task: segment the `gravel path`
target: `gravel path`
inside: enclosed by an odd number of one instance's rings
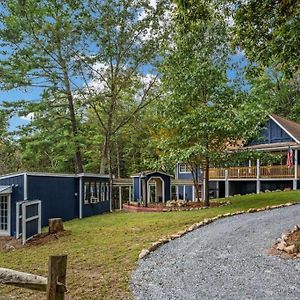
[[[204,227],[198,229],[182,237],[164,245],[144,259],[140,260],[139,264],[132,277],[131,287],[135,300],[149,300],[182,299],[186,300],[201,299],[281,299],[300,299],[300,260],[285,260],[276,256],[267,256],[266,251],[284,231],[292,229],[295,224],[300,224],[300,205],[251,214],[239,215],[219,220]]]

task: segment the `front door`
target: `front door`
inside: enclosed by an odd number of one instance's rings
[[[10,195],[1,195],[0,193],[0,236],[10,235]]]

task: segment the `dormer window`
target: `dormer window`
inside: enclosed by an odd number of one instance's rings
[[[190,172],[186,164],[179,164],[179,173],[189,173]]]

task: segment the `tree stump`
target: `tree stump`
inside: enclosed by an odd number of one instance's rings
[[[47,220],[49,221],[49,228],[48,233],[50,234],[59,233],[57,232],[62,232],[64,230],[63,223],[62,219],[60,218],[55,218]]]

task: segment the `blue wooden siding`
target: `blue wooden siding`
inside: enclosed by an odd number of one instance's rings
[[[187,172],[183,173],[179,172],[179,164],[180,166],[179,162],[176,166],[175,172],[176,176],[177,179],[192,180],[193,180],[193,177],[191,172]],[[202,168],[198,167],[196,172],[196,176],[200,178],[198,179],[201,180],[203,179],[202,171],[201,173],[201,169]]]
[[[171,178],[169,175],[163,174],[159,172],[155,172],[148,174],[142,179],[138,176],[133,178],[133,190],[134,188],[133,196],[133,200],[135,201],[139,201],[143,192],[143,182],[147,181],[151,179],[151,177],[156,177],[161,178],[164,182],[164,195],[165,201],[171,200]],[[145,195],[142,196],[146,199],[147,195],[147,190]]]
[[[64,221],[73,219],[79,216],[79,198],[78,190],[76,186],[76,182],[79,178],[68,177],[40,176],[35,176],[27,175],[28,187],[28,200],[42,200],[42,226],[48,226],[48,219],[53,218],[62,218]]]
[[[15,235],[16,231],[16,202],[25,200],[24,199],[24,176],[22,175],[17,175],[19,176],[9,177],[11,178],[0,179],[0,185],[13,185],[12,189],[11,200],[11,230],[10,235]]]
[[[178,191],[179,199],[182,200],[184,199],[188,201],[191,201],[193,197],[193,187],[191,186],[185,186],[185,188],[184,190],[184,186],[180,185],[179,187],[178,185]],[[185,196],[184,194],[185,191]]]
[[[140,200],[140,189],[141,189],[140,185],[140,181],[139,177],[134,177],[133,180],[133,200],[136,201],[136,202]]]
[[[164,195],[165,201],[167,201],[171,200],[171,179],[169,175],[163,174],[158,172],[154,172],[152,173],[147,175],[146,177],[146,181],[147,181],[152,177],[157,177],[161,178],[164,182]]]
[[[258,137],[249,143],[249,145],[268,144],[284,142],[293,142],[294,140],[279,126],[271,119],[269,119],[266,124],[264,128],[261,131]]]
[[[105,201],[101,201],[97,203],[91,203],[85,204],[84,201],[84,196],[82,193],[82,202],[83,200],[82,209],[82,217],[87,217],[91,216],[96,215],[110,211],[110,206],[109,195],[107,198],[107,191],[105,186]],[[83,177],[83,187],[85,182],[90,182],[109,183],[109,179]],[[84,193],[84,191],[81,192]]]

